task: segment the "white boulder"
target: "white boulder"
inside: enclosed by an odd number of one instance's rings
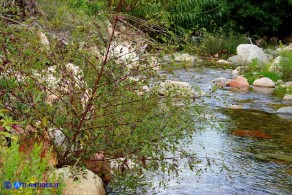
[[[262,77],[264,78],[256,79],[253,83],[254,86],[263,87],[267,87],[271,88],[275,87],[275,83],[270,79],[266,77]]]
[[[286,94],[283,98],[283,100],[290,100],[288,101],[292,100],[292,95]]]
[[[185,54],[175,53],[174,55],[173,53],[175,61],[181,62],[184,61],[191,61],[191,62],[195,60],[196,58],[196,57],[189,54]]]
[[[269,58],[267,54],[264,53],[263,49],[258,47],[258,46],[251,44],[240,44],[237,48],[237,53],[242,59],[243,63],[249,64],[253,61],[251,60],[257,59],[260,63],[264,64],[269,62]]]
[[[110,53],[112,57],[117,57],[121,59],[122,61],[127,63],[132,62],[136,62],[140,59],[139,58],[135,52],[130,50],[128,47],[121,45],[116,45],[118,46],[111,45],[110,49]]]
[[[277,110],[278,115],[279,114],[283,114],[292,115],[292,107],[290,106],[288,107],[283,107]]]
[[[178,62],[191,62],[195,63],[195,62],[197,58],[196,56],[193,56],[189,54],[184,54],[177,53],[173,54],[174,56],[174,60]]]
[[[70,167],[64,167],[54,171],[54,173],[58,176],[59,176],[63,177],[62,181],[66,184],[66,186],[62,194],[67,195],[105,195],[106,193],[104,189],[102,180],[90,170],[83,170],[82,173],[77,173],[73,175],[74,171],[72,174]]]
[[[230,62],[225,60],[219,59],[217,62],[217,63],[222,64],[228,64],[226,65],[231,64],[233,63]]]

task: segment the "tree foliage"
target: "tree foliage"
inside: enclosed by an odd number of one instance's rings
[[[206,28],[209,32],[222,27],[227,31],[234,31],[242,33],[250,33],[250,35],[267,36],[279,36],[282,38],[290,34],[292,29],[291,22],[292,16],[291,14],[292,4],[291,0],[274,0],[270,1],[266,0],[254,1],[234,0],[230,1],[224,0],[173,0],[169,1],[161,0],[153,0],[149,1],[139,0],[126,0],[124,6],[120,6],[121,10],[130,15],[149,20],[170,28],[170,26],[176,30],[196,30],[199,28]],[[110,1],[110,5],[117,7],[117,1]]]

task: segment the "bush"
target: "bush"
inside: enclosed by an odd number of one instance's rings
[[[282,77],[284,81],[292,81],[292,52],[290,51],[284,51],[279,55],[283,58],[282,59],[279,64],[282,69],[282,72],[283,76]]]
[[[261,77],[267,77],[274,81],[275,82],[281,79],[283,78],[278,74],[274,72],[269,72],[270,64],[267,64],[263,66],[259,65],[258,61],[257,60],[253,60],[251,64],[244,68],[244,77],[247,78],[248,82],[251,84],[257,79]]]
[[[52,193],[56,194],[61,194],[63,187],[60,180],[54,176],[47,176],[47,174],[52,168],[48,163],[51,157],[50,151],[46,151],[46,155],[42,156],[41,152],[43,149],[42,145],[34,144],[31,151],[26,151],[26,153],[20,153],[20,146],[18,142],[18,138],[13,131],[17,122],[13,121],[11,117],[9,117],[5,114],[6,110],[0,110],[0,116],[1,120],[0,125],[0,144],[0,182],[1,180],[0,188],[1,192],[9,194],[13,191],[14,194],[36,194],[38,193],[43,194]],[[13,184],[18,181],[26,183],[27,185],[37,183],[52,183],[52,186],[47,188],[41,187],[30,187],[26,188],[22,187],[19,189],[14,189]],[[12,186],[11,188],[7,188],[9,184],[6,182],[10,182]],[[53,186],[56,183],[58,183],[58,187]],[[10,144],[10,147],[6,146]]]
[[[78,13],[70,12],[72,18],[77,18],[71,26],[68,37],[70,37],[68,45],[62,44],[51,36],[49,46],[42,45],[36,36],[34,29],[20,26],[9,26],[2,23],[0,27],[0,54],[2,58],[3,68],[0,75],[0,96],[3,101],[3,108],[7,109],[16,120],[23,121],[22,125],[25,134],[34,133],[41,137],[48,136],[58,157],[58,166],[71,165],[88,168],[102,176],[104,180],[111,174],[108,164],[116,159],[123,158],[122,165],[126,166],[130,160],[134,162],[136,166],[131,174],[141,175],[143,169],[166,170],[170,167],[178,167],[164,157],[170,153],[180,153],[182,158],[194,159],[194,156],[180,151],[177,145],[182,138],[190,137],[191,133],[195,131],[194,124],[196,118],[201,110],[194,105],[191,98],[182,98],[178,99],[186,106],[180,107],[176,104],[178,100],[173,97],[162,97],[154,92],[140,94],[143,85],[155,84],[159,79],[150,65],[151,59],[139,53],[141,61],[122,60],[113,54],[114,45],[127,41],[138,33],[116,35],[112,33],[107,38],[102,35],[102,24],[107,24],[106,20]],[[114,17],[113,30],[117,29],[121,23],[119,17]],[[134,77],[139,78],[140,82],[130,79]],[[189,160],[190,164],[195,164],[195,160]],[[81,47],[80,40],[86,41]],[[45,25],[52,21],[45,20]],[[169,171],[178,171],[173,168]],[[113,170],[114,173],[122,170]],[[83,36],[71,36],[78,34]],[[130,54],[126,53],[123,57]]]
[[[14,194],[38,194],[36,193],[45,194],[61,194],[63,187],[62,180],[53,176],[46,176],[52,167],[48,166],[49,155],[43,158],[41,156],[42,145],[34,145],[30,155],[27,154],[25,155],[19,152],[19,145],[16,141],[12,141],[11,147],[8,148],[1,145],[0,167],[1,192],[11,193],[13,191]],[[19,189],[14,189],[13,184],[18,181],[26,183],[26,185],[37,183],[52,183],[52,187],[23,187]],[[3,182],[11,182],[13,188],[9,189],[6,189]],[[54,187],[54,183],[58,183],[58,187]]]
[[[225,33],[222,29],[217,32],[213,33],[203,32],[203,34],[199,47],[202,52],[208,55],[213,55],[218,54],[220,57],[227,58],[232,55],[235,55],[237,46],[240,44],[248,43],[248,38],[244,35],[233,32]]]

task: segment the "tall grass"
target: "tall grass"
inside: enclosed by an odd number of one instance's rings
[[[285,51],[283,51],[280,55],[282,58],[282,60],[281,60],[279,65],[281,66],[283,75],[282,77],[284,81],[292,81],[292,52],[287,50]]]

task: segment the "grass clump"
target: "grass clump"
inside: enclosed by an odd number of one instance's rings
[[[245,35],[236,33],[232,31],[230,32],[224,32],[222,29],[217,32],[213,33],[204,32],[202,39],[201,39],[199,47],[202,53],[206,55],[213,55],[211,56],[217,55],[218,57],[227,58],[232,55],[236,54],[236,49],[239,44],[241,44],[248,43],[248,39]]]
[[[243,76],[246,78],[251,85],[256,79],[263,77],[265,77],[269,78],[275,82],[281,79],[282,79],[282,77],[279,73],[273,72],[272,72],[269,70],[270,66],[270,64],[267,64],[263,66],[259,65],[259,64],[258,60],[253,60],[251,64],[244,68],[244,72]]]
[[[282,58],[282,59],[279,64],[279,65],[282,69],[282,75],[283,73],[282,79],[285,81],[291,81],[292,79],[292,52],[287,50],[286,50],[282,52],[281,51],[280,55]]]

